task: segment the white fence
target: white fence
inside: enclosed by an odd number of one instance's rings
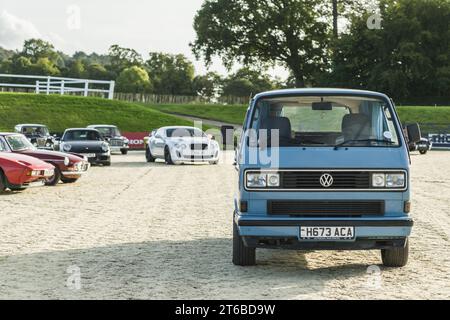
[[[79,94],[87,96],[91,93],[104,96],[110,99],[114,98],[115,81],[92,80],[86,79],[65,78],[61,77],[45,76],[16,75],[10,74],[0,74],[0,88],[20,88],[33,90],[38,94],[58,94],[62,95],[69,94]],[[5,83],[3,79],[11,80],[16,83]],[[17,82],[13,80],[17,78]]]

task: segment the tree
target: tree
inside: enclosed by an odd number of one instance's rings
[[[73,61],[72,61],[69,68],[68,72],[68,76],[70,77],[77,78],[82,78],[86,77],[86,69],[84,64],[82,60],[78,59],[77,59]]]
[[[230,96],[247,97],[253,94],[266,91],[271,90],[275,88],[274,82],[270,79],[268,75],[258,71],[246,67],[240,69],[235,73],[231,75],[226,79],[224,80],[223,93],[224,96]]]
[[[148,92],[151,88],[151,83],[148,75],[145,69],[137,66],[133,66],[123,70],[120,74],[117,79],[117,90],[121,92],[132,93],[139,93]]]
[[[118,74],[123,70],[132,66],[141,66],[143,62],[142,56],[134,49],[126,48],[121,47],[117,45],[112,45],[109,49],[108,55],[109,55],[111,65],[111,69]]]
[[[295,78],[297,87],[304,87],[309,81],[313,73],[324,70],[327,66],[328,44],[330,30],[329,25],[320,18],[327,13],[328,9],[322,5],[320,0],[206,0],[197,14],[194,21],[194,27],[197,37],[191,46],[198,59],[203,56],[208,64],[214,55],[220,56],[227,67],[231,67],[235,61],[250,66],[261,64],[280,64],[290,69]]]
[[[332,73],[326,77],[331,85],[370,89],[385,92],[394,97],[402,99],[412,96],[434,96],[448,94],[448,86],[450,78],[450,3],[446,0],[397,0],[396,2],[381,0],[380,5],[382,20],[382,30],[371,30],[367,28],[367,19],[373,12],[367,12],[363,15],[353,17],[348,33],[342,35],[336,46]]]
[[[86,71],[88,79],[105,80],[109,80],[113,77],[109,71],[102,65],[98,63],[93,63],[88,65]]]
[[[33,70],[33,74],[36,75],[52,76],[56,76],[60,74],[59,70],[52,61],[48,60],[50,59],[45,57],[43,58],[39,58],[36,63],[32,65],[31,70]]]
[[[199,75],[194,78],[193,83],[193,91],[198,95],[208,100],[211,100],[217,96],[220,89],[222,83],[222,79],[220,75],[214,72],[209,72],[205,75]]]
[[[190,95],[194,94],[193,87],[193,82],[195,70],[193,64],[182,54],[174,55],[157,52],[149,52],[149,58],[146,62],[145,65],[149,72],[154,88],[155,93],[161,94],[182,95]]]
[[[54,49],[54,46],[50,43],[40,39],[29,39],[24,42],[23,49],[20,55],[28,58],[35,64],[39,59],[44,58],[48,59],[52,63],[56,65],[61,60],[58,54]]]

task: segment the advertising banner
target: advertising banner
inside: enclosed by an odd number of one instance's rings
[[[144,137],[148,136],[150,132],[122,132],[122,135],[126,137],[129,141],[129,144],[130,150],[144,150]]]

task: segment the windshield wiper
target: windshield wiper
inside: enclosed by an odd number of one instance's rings
[[[301,140],[300,143],[300,145],[306,145],[310,144],[317,145],[324,145],[325,143],[319,141],[309,140]]]
[[[336,150],[340,149],[339,148],[344,146],[350,143],[367,142],[368,142],[386,143],[391,145],[396,143],[394,142],[389,140],[375,139],[362,139],[360,140],[348,140],[338,144],[333,148]]]

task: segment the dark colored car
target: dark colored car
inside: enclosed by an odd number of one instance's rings
[[[89,169],[90,165],[86,158],[84,156],[54,151],[37,149],[27,139],[24,135],[15,133],[0,133],[0,143],[3,145],[3,151],[26,155],[36,158],[55,166],[54,175],[45,182],[46,185],[56,185],[61,181],[64,183],[74,183]]]
[[[129,141],[126,137],[122,136],[120,131],[117,126],[111,125],[91,125],[87,128],[95,129],[100,132],[101,135],[110,146],[111,152],[120,152],[124,155],[128,154],[129,146]]]
[[[35,158],[29,156],[7,152],[4,145],[0,142],[0,193],[8,188],[14,191],[20,191],[30,187],[43,186],[48,179],[54,175],[54,166]]]
[[[430,149],[431,151],[432,144],[429,140],[425,138],[421,138],[419,142],[413,143],[415,142],[410,142],[409,145],[409,150],[412,151],[419,151],[419,153],[423,155],[427,153]]]
[[[49,129],[45,125],[37,124],[20,124],[15,126],[15,131],[24,135],[34,146],[38,148],[53,149],[54,143],[54,137],[50,135]]]
[[[86,157],[91,164],[101,164],[107,166],[111,166],[111,154],[109,145],[97,130],[86,128],[72,128],[66,130],[55,149],[65,152],[80,154]]]

